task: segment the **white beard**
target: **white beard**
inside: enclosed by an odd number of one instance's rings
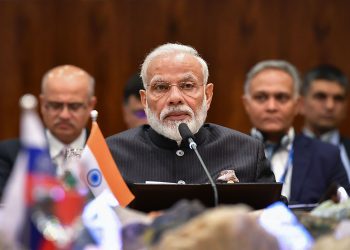
[[[157,132],[162,135],[170,139],[177,141],[178,144],[181,144],[182,138],[178,130],[178,126],[182,123],[186,123],[193,134],[197,133],[200,128],[204,123],[207,115],[208,108],[206,102],[206,97],[204,94],[204,99],[201,106],[198,110],[194,112],[190,107],[184,104],[168,107],[162,110],[160,114],[160,120],[153,111],[150,110],[147,101],[146,104],[146,108],[145,110],[147,117],[149,125]],[[164,119],[170,112],[185,112],[189,114],[191,118],[185,120],[173,121],[164,121]]]

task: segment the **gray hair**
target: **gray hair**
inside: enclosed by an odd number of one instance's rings
[[[182,53],[191,55],[195,57],[201,65],[202,67],[203,76],[204,84],[207,84],[208,79],[209,75],[208,66],[204,59],[200,57],[198,53],[194,48],[189,46],[176,43],[168,43],[160,46],[151,51],[146,57],[141,67],[141,73],[140,75],[143,81],[143,84],[146,89],[148,81],[149,80],[147,77],[147,72],[150,62],[156,58],[156,57],[173,53]]]
[[[86,75],[86,76],[89,80],[89,87],[88,91],[89,97],[90,97],[94,96],[95,88],[95,79],[88,73],[84,70],[78,67],[71,65],[62,65],[51,69],[45,73],[42,79],[41,86],[41,93],[43,94],[49,77],[54,74],[54,75],[58,75],[69,74],[72,76],[80,74],[81,75]]]
[[[267,69],[274,69],[281,70],[285,72],[290,75],[293,80],[294,92],[294,96],[297,97],[299,96],[299,91],[301,87],[301,82],[298,71],[295,66],[288,62],[283,60],[266,60],[260,62],[253,66],[249,72],[247,73],[246,80],[244,84],[244,93],[245,95],[249,95],[249,88],[251,84],[252,79],[259,73]]]

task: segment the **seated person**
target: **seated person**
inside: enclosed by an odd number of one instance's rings
[[[350,187],[345,170],[341,161],[338,148],[332,145],[300,135],[296,135],[292,125],[294,118],[298,112],[299,106],[299,98],[300,80],[296,68],[286,61],[272,60],[259,62],[249,71],[245,82],[243,100],[246,111],[254,127],[251,132],[253,136],[264,142],[265,146],[265,153],[270,160],[272,169],[278,182],[283,182],[282,195],[286,196],[291,203],[317,203],[326,192],[329,187],[334,183],[341,185],[349,192]]]
[[[210,123],[204,124],[213,96],[213,84],[208,82],[208,68],[206,63],[198,54],[196,50],[191,47],[178,44],[164,44],[151,52],[146,58],[142,66],[141,74],[145,89],[140,91],[142,103],[145,109],[149,124],[122,132],[107,138],[107,142],[113,156],[126,182],[133,183],[143,183],[147,181],[152,181],[196,183],[208,183],[208,178],[195,154],[188,146],[188,141],[183,141],[178,129],[179,124],[186,123],[194,135],[200,153],[213,179],[216,180],[223,170],[232,170],[240,182],[275,182],[274,176],[265,157],[262,143],[248,136],[234,130]]]
[[[123,104],[123,115],[124,121],[128,128],[133,128],[147,123],[147,118],[142,104],[140,98],[140,89],[144,89],[142,80],[139,74],[135,74],[128,80],[124,89]]]
[[[341,154],[341,158],[349,179],[350,181],[350,139],[340,134],[339,127],[346,117],[347,112],[349,84],[347,78],[343,72],[337,68],[331,65],[320,65],[306,73],[302,87],[302,99],[301,112],[304,116],[304,129],[303,131],[306,136],[315,137],[323,141],[330,143],[339,147]]]
[[[64,159],[63,151],[68,147],[77,148],[83,148],[87,139],[88,133],[85,127],[90,117],[91,110],[95,107],[96,101],[94,94],[94,88],[95,82],[92,76],[82,69],[72,65],[62,65],[49,70],[43,77],[42,81],[40,99],[40,108],[44,123],[46,127],[46,133],[49,145],[50,154],[53,161],[56,166],[61,166]],[[0,142],[0,198],[16,159],[20,146],[19,139],[12,139]],[[60,174],[63,170],[58,168],[56,173]]]

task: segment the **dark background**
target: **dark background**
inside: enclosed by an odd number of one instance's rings
[[[350,1],[284,0],[97,0],[0,0],[0,123],[0,139],[18,136],[20,111],[18,105],[18,98],[25,93],[39,94],[41,77],[49,69],[60,64],[71,64],[79,66],[91,73],[96,79],[96,94],[98,98],[99,124],[105,136],[120,132],[126,128],[123,122],[121,110],[123,85],[131,74],[138,70],[146,54],[155,47],[165,42],[178,42],[194,46],[208,63],[210,73],[209,80],[215,84],[213,101],[208,120],[244,132],[249,131],[250,123],[244,111],[241,99],[245,74],[252,65],[262,59],[285,59],[296,65],[302,73],[320,63],[334,63],[350,76],[349,52],[350,36]],[[350,120],[349,116],[341,128],[346,135],[350,136],[350,130],[346,125]],[[302,120],[299,116],[295,127],[300,128]]]

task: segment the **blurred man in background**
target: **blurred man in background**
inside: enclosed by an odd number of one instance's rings
[[[94,94],[94,88],[95,82],[92,76],[82,69],[72,65],[62,65],[54,68],[48,71],[43,77],[41,86],[40,103],[40,109],[46,130],[51,158],[56,166],[61,166],[63,162],[65,149],[70,148],[83,148],[87,139],[88,133],[85,127],[90,117],[91,110],[95,107],[96,101]],[[18,139],[13,139],[4,141],[0,143],[0,196],[1,196],[5,185],[10,174],[20,147],[20,143]],[[58,168],[56,173],[61,174],[62,169]]]
[[[144,89],[142,80],[139,74],[134,74],[127,82],[124,89],[123,104],[123,113],[124,121],[128,128],[132,128],[137,127],[144,124],[147,124],[147,119],[140,97],[140,90]]]
[[[300,81],[298,73],[295,67],[286,61],[272,60],[257,63],[248,73],[244,88],[243,102],[247,113],[254,127],[251,132],[253,136],[264,142],[266,155],[271,162],[271,166],[277,181],[284,183],[282,191],[282,194],[288,198],[291,203],[317,203],[326,192],[329,187],[335,182],[345,187],[349,193],[350,188],[343,165],[341,163],[339,151],[335,146],[314,140],[303,135],[296,136],[293,127],[293,121],[299,110],[299,97]]]
[[[304,116],[305,121],[303,130],[304,134],[311,137],[315,137],[323,141],[330,143],[339,147],[341,154],[341,158],[349,179],[350,181],[350,164],[349,160],[350,156],[350,139],[340,135],[338,128],[341,122],[345,119],[347,112],[349,83],[347,78],[341,70],[331,65],[320,65],[307,72],[305,76],[301,91],[302,95],[302,99],[301,112]]]

